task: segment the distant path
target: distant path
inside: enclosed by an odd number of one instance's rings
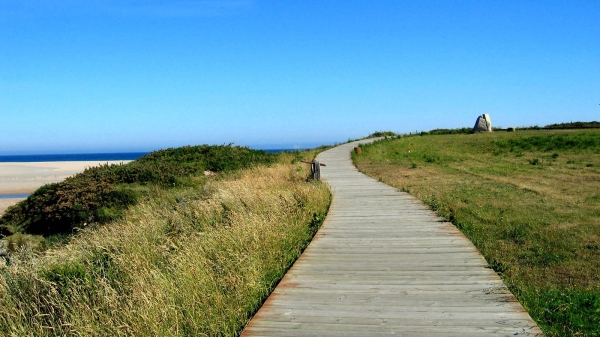
[[[332,206],[323,225],[309,246],[286,275],[244,331],[242,336],[455,336],[534,336],[541,333],[534,322],[500,280],[469,240],[451,224],[444,222],[415,198],[359,173],[350,160],[349,153],[359,142],[353,142],[321,153],[317,159],[326,165],[321,172],[322,178],[328,183],[333,194]]]

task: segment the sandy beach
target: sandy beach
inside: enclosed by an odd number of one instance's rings
[[[49,183],[59,182],[70,176],[84,171],[85,168],[107,163],[111,164],[126,163],[131,161],[71,161],[67,162],[12,162],[0,163],[0,195],[15,194],[30,194],[38,188]],[[25,198],[0,198],[0,215],[10,206],[24,199]]]

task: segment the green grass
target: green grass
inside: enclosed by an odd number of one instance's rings
[[[361,155],[352,154],[355,162],[360,170],[388,184],[413,194],[460,229],[476,246],[548,336],[600,336],[600,163],[600,130],[596,129],[578,130],[535,130],[473,134],[457,134],[412,136],[386,140],[363,146]]]

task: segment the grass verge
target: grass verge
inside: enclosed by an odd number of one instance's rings
[[[109,224],[87,227],[71,238],[68,243],[57,245],[41,254],[34,254],[25,246],[12,255],[8,262],[0,258],[0,334],[7,336],[64,336],[68,335],[105,336],[231,336],[237,334],[310,241],[325,216],[330,200],[329,191],[322,183],[307,181],[308,167],[300,164],[278,164],[231,172],[218,179],[203,180],[194,186],[152,190],[152,197],[140,201],[128,209],[121,218]]]
[[[600,129],[581,130],[530,130],[513,133],[501,132],[478,134],[428,135],[389,139],[363,146],[361,155],[353,154],[353,158],[359,170],[390,185],[414,195],[443,217],[447,218],[471,240],[548,336],[600,336]]]

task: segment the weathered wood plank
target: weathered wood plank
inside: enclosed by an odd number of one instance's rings
[[[314,324],[308,325],[301,323],[271,322],[271,328],[249,328],[253,336],[296,336],[300,335],[305,336],[346,336],[350,335],[371,336],[450,336],[473,337],[490,334],[494,334],[494,336],[515,336],[515,330],[520,330],[518,336],[531,336],[529,327],[517,327],[481,326],[474,325],[454,326],[433,326],[429,327],[427,332],[423,332],[422,326],[398,325],[394,325],[395,321],[389,322],[384,323],[367,325],[347,324]]]
[[[393,334],[399,336],[484,336],[490,334],[497,336],[534,336],[540,334],[540,330],[475,248],[455,227],[441,219],[415,198],[363,175],[354,168],[348,154],[358,142],[340,146],[320,154],[317,160],[328,165],[321,170],[321,177],[329,186],[333,195],[333,201],[325,222],[309,246],[282,280],[273,293],[245,329],[242,336],[380,336]]]

